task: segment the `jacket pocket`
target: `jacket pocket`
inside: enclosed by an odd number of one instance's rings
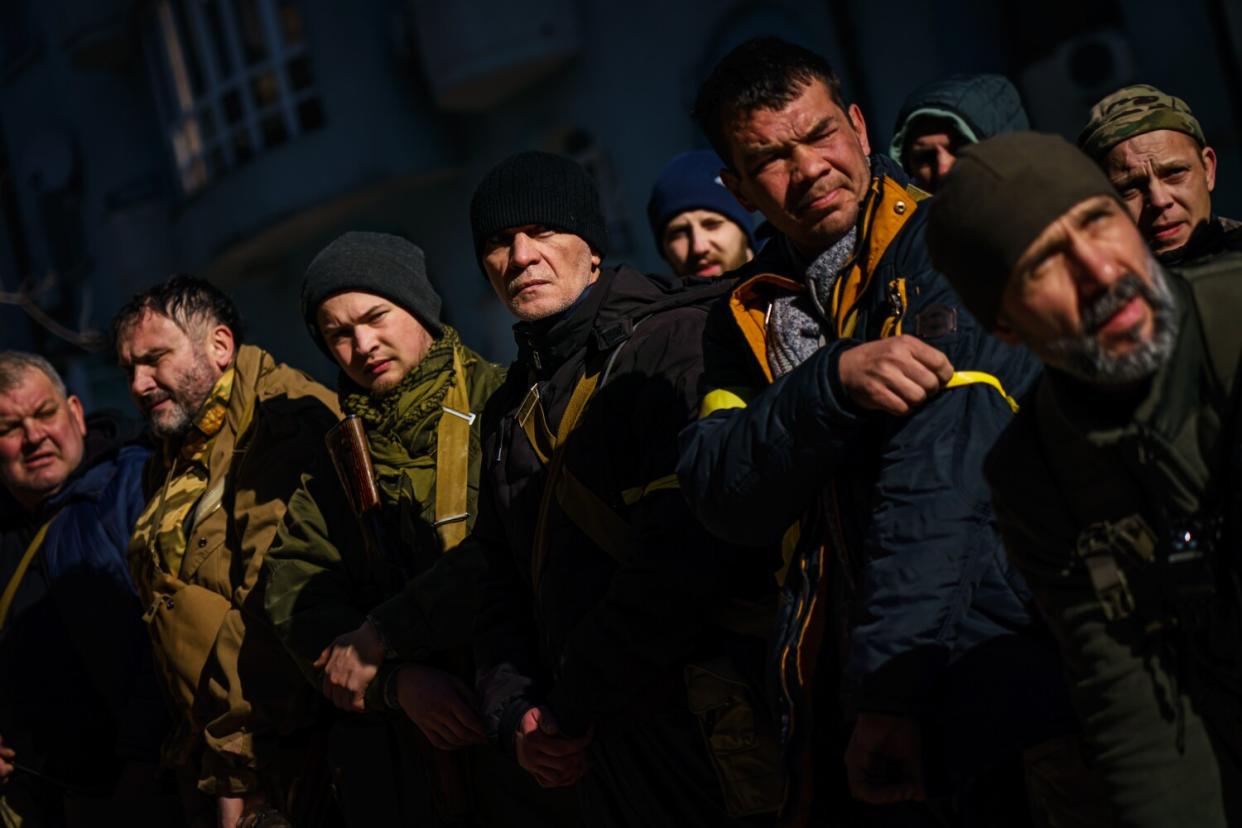
[[[728,657],[720,657],[707,661],[688,664],[684,670],[690,712],[696,717],[718,780],[726,809],[730,817],[737,818],[753,814],[776,811],[782,803],[783,794],[779,771],[779,745],[764,708],[756,704],[754,691],[738,672]]]
[[[196,585],[185,585],[171,592],[156,592],[151,609],[146,616],[151,628],[155,657],[169,689],[180,710],[185,713],[192,711],[203,669],[214,650],[219,630],[232,606],[231,601],[220,594]],[[196,722],[195,731],[202,725]]]

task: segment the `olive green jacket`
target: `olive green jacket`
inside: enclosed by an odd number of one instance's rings
[[[1032,588],[1059,641],[1091,761],[1100,769],[1119,823],[1128,826],[1225,825],[1231,789],[1237,790],[1237,751],[1242,697],[1220,680],[1240,664],[1237,628],[1221,614],[1237,610],[1236,593],[1216,603],[1203,588],[1215,580],[1192,554],[1172,565],[1170,539],[1203,537],[1195,522],[1203,516],[1213,481],[1222,478],[1222,425],[1242,342],[1236,319],[1242,308],[1242,256],[1188,276],[1202,280],[1193,294],[1185,281],[1172,277],[1181,325],[1172,355],[1146,388],[1120,400],[1050,370],[988,457],[987,473],[1006,550]],[[1216,668],[1202,669],[1202,654],[1224,652]],[[1192,620],[1199,612],[1210,615],[1198,633]]]
[[[483,405],[504,378],[504,369],[486,361],[462,345],[455,331],[448,327],[390,399],[359,404],[359,390],[343,379],[341,398],[346,411],[362,406],[383,505],[381,522],[386,548],[368,555],[369,537],[352,511],[327,452],[310,446],[301,485],[290,502],[289,515],[264,563],[265,613],[310,682],[318,689],[323,674],[310,665],[335,637],[353,630],[370,617],[397,660],[433,661],[450,670],[464,666],[437,658],[468,643],[478,602],[477,582],[484,562],[469,540],[446,552],[435,526],[437,427],[444,414],[443,400],[455,377],[451,356],[454,350],[464,371],[472,420],[469,433],[467,527],[474,525],[481,457],[479,429]],[[368,705],[380,709],[384,672],[368,691]]]
[[[268,629],[255,616],[257,596],[254,590],[260,567],[300,479],[299,468],[307,446],[322,445],[324,434],[340,417],[332,392],[256,347],[243,344],[236,353],[235,376],[224,425],[209,446],[207,487],[191,515],[186,552],[176,573],[164,569],[148,517],[175,479],[166,460],[175,446],[153,455],[143,475],[149,502],[129,546],[129,563],[153,640],[155,663],[179,715],[178,732],[165,757],[178,765],[188,760],[202,737],[206,746],[198,784],[203,792],[214,795],[237,794],[266,788],[273,778],[288,776],[265,758],[277,754],[281,736],[309,721],[320,700],[305,692],[295,668]]]

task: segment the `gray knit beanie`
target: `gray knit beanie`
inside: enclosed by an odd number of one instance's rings
[[[340,236],[321,251],[310,264],[304,276],[301,292],[301,308],[309,333],[318,347],[331,358],[331,354],[319,330],[317,316],[320,305],[333,295],[348,291],[362,291],[384,297],[408,311],[436,338],[443,332],[440,317],[441,299],[427,278],[423,250],[404,238],[390,234],[352,231]]]

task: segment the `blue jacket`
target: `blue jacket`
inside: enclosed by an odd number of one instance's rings
[[[142,445],[123,443],[127,428],[105,417],[89,418],[86,454],[77,472],[37,515],[27,515],[5,493],[0,506],[1,581],[7,583],[16,562],[41,524],[53,519],[42,546],[22,582],[0,640],[0,736],[17,751],[19,762],[81,789],[107,793],[120,763],[129,760],[156,762],[168,715],[152,672],[149,643],[125,557],[130,531],[145,503],[141,490],[141,473],[150,451]]]
[[[839,334],[795,370],[773,380],[767,364],[766,312],[775,296],[805,289],[786,240],[778,236],[747,266],[727,302],[715,306],[705,335],[706,387],[701,419],[682,432],[678,474],[695,515],[719,536],[762,547],[783,544],[786,561],[775,657],[786,759],[796,776],[795,757],[846,732],[849,713],[836,710],[839,689],[847,710],[917,715],[955,737],[943,764],[962,768],[1046,737],[1048,722],[1070,717],[1052,642],[1031,615],[1031,594],[1003,555],[982,470],[983,458],[1013,414],[1005,395],[984,382],[944,390],[906,417],[867,414],[854,408],[839,385],[836,362],[845,350],[864,341],[901,333],[916,335],[944,351],[958,371],[987,372],[1013,397],[1025,392],[1039,373],[1029,353],[1004,345],[984,332],[929,262],[922,236],[927,210],[890,159],[875,158],[871,192],[860,213],[859,255],[839,280],[841,302],[831,310]]]

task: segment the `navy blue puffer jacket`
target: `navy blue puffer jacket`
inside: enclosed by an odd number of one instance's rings
[[[18,559],[41,524],[52,519],[43,545],[23,579],[0,640],[0,737],[17,752],[18,762],[77,789],[106,795],[123,761],[157,762],[168,715],[151,667],[150,645],[125,557],[131,530],[145,503],[141,488],[142,469],[150,452],[145,446],[124,441],[135,433],[128,425],[106,417],[89,417],[86,453],[77,472],[37,515],[28,515],[0,489],[0,584],[8,583]]]

